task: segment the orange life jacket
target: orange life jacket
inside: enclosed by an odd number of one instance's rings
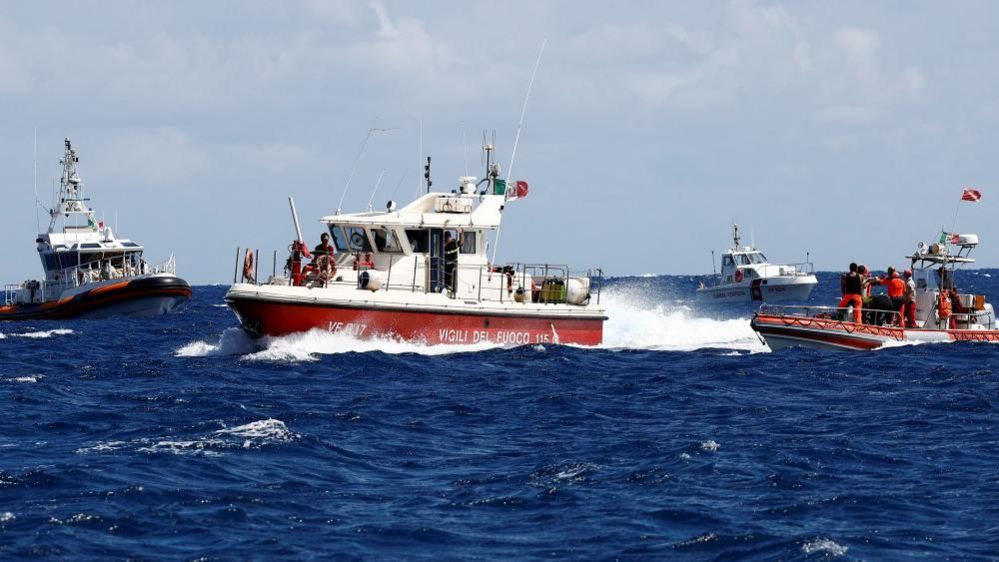
[[[950,316],[952,311],[951,304],[949,297],[944,293],[939,294],[938,310],[938,314],[940,318],[946,318]]]
[[[904,296],[906,289],[906,282],[896,276],[887,281],[887,293],[889,297],[900,297]]]

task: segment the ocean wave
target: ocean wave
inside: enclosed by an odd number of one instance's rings
[[[226,450],[239,449],[254,449],[274,444],[285,443],[298,439],[299,435],[289,430],[283,421],[271,417],[228,428],[224,427],[209,434],[193,438],[184,438],[177,436],[167,436],[152,438],[144,438],[128,441],[113,441],[99,442],[93,445],[76,449],[75,453],[80,455],[110,453],[122,451],[132,451],[142,453],[188,455],[197,455],[215,457],[222,456]]]
[[[74,333],[73,329],[61,328],[48,330],[19,333],[14,333],[0,334],[0,339],[4,339],[7,337],[17,337],[33,339],[41,339],[50,338],[54,336],[69,335]]]
[[[841,556],[846,554],[848,548],[826,538],[821,538],[807,542],[802,545],[802,551],[807,555],[815,553],[825,553],[831,556]]]
[[[26,376],[20,376],[4,378],[2,379],[4,382],[17,383],[36,383],[45,377],[42,375],[28,375]]]

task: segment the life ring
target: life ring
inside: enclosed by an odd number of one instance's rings
[[[737,269],[734,275],[734,278],[736,283],[740,283],[742,282],[744,278],[744,274],[742,270],[741,269]]]
[[[243,279],[251,282],[255,282],[254,274],[254,255],[252,250],[247,249],[244,259],[243,270]]]

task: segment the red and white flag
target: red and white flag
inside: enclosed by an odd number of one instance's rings
[[[964,188],[962,195],[962,200],[965,201],[978,202],[981,198],[981,192],[975,189],[969,188]]]
[[[525,181],[516,181],[516,198],[523,198],[527,196],[529,191],[529,184]]]

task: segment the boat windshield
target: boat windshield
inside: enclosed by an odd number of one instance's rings
[[[347,251],[348,247],[346,241],[346,236],[339,225],[330,225],[329,228],[331,234],[334,247],[338,253]]]
[[[767,260],[763,254],[759,252],[752,252],[748,253],[741,253],[734,256],[735,260],[738,265],[749,265],[766,263]]]

